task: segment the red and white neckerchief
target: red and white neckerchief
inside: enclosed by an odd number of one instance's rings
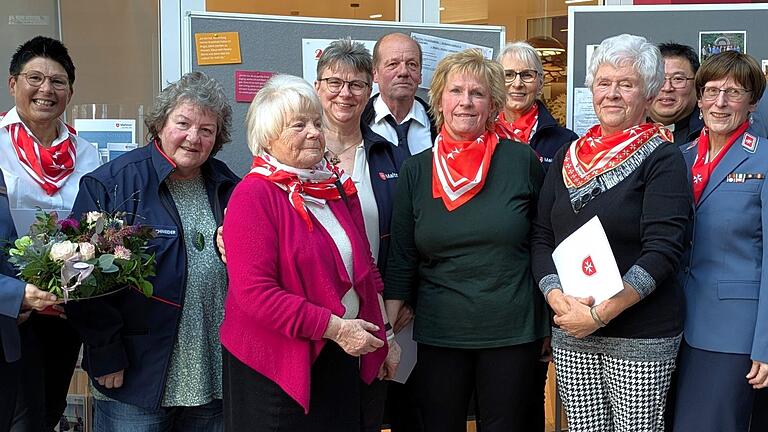
[[[727,142],[711,160],[709,154],[709,135],[708,128],[705,126],[700,133],[698,140],[697,155],[691,169],[691,173],[693,186],[694,202],[698,202],[708,182],[712,172],[723,157],[738,138],[745,133],[749,126],[749,122],[747,119],[729,136]]]
[[[485,181],[492,156],[499,141],[497,133],[486,131],[483,135],[472,141],[457,141],[450,138],[443,127],[436,139],[436,143],[433,149],[433,163],[432,190],[433,198],[441,198],[448,211],[452,211],[467,202],[481,191]]]
[[[297,169],[281,164],[267,154],[261,156],[254,156],[252,168],[248,175],[253,175],[261,177],[274,183],[288,192],[289,201],[292,207],[297,211],[308,227],[309,231],[313,231],[313,225],[305,204],[305,199],[322,204],[327,200],[337,200],[342,198],[341,194],[336,185],[336,180],[340,181],[347,197],[355,196],[357,191],[351,178],[338,168],[323,160],[311,169]]]
[[[28,132],[23,123],[20,121],[6,126],[11,142],[19,161],[26,172],[50,196],[54,195],[62,186],[73,172],[77,158],[76,151],[76,140],[74,136],[77,132],[67,124],[69,135],[66,139],[59,143],[50,147],[45,147],[39,144]]]
[[[539,110],[536,102],[528,110],[515,121],[510,123],[506,119],[506,114],[502,111],[497,118],[496,125],[496,133],[501,137],[524,143],[529,145],[533,129],[537,125]]]
[[[607,136],[602,136],[602,130],[600,125],[596,125],[589,129],[584,136],[578,139],[571,145],[566,153],[563,165],[563,176],[566,187],[571,188],[577,188],[585,184],[597,176],[618,166],[629,158],[648,141],[657,135],[667,141],[672,141],[672,134],[660,124],[645,123],[624,130],[618,133]]]

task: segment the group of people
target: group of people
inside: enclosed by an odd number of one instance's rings
[[[0,430],[51,431],[61,415],[67,388],[82,340],[83,366],[92,380],[96,431],[379,431],[385,414],[394,431],[464,432],[470,402],[483,432],[544,430],[544,387],[551,359],[571,431],[748,431],[754,398],[768,385],[768,307],[758,302],[768,279],[763,273],[768,191],[763,189],[768,161],[765,133],[751,118],[765,89],[765,77],[754,58],[734,51],[714,55],[700,65],[692,48],[673,43],[653,45],[644,38],[625,34],[605,39],[593,53],[585,79],[599,123],[580,137],[558,124],[540,100],[545,74],[536,50],[523,41],[507,44],[493,61],[472,49],[448,55],[436,65],[426,102],[416,96],[421,80],[421,46],[405,34],[391,33],[378,40],[371,55],[363,45],[345,38],[329,44],[318,61],[316,82],[277,74],[257,93],[244,120],[253,168],[241,179],[213,156],[231,139],[232,111],[222,86],[201,72],[189,73],[160,92],[147,119],[149,143],[98,168],[96,150],[59,119],[73,93],[75,68],[63,44],[41,36],[22,44],[11,60],[8,85],[17,105],[0,119],[0,226],[5,240],[16,238],[14,210],[38,206],[81,214],[92,210],[125,212],[129,222],[152,226],[158,235],[149,243],[158,264],[151,298],[132,290],[65,305],[53,295],[16,279],[2,253],[0,287]],[[601,303],[564,293],[551,253],[566,238],[595,216],[601,220],[622,276],[623,290]],[[401,353],[394,336],[413,319],[418,361],[406,384],[393,384]]]

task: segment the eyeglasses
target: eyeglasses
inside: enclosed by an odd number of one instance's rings
[[[536,80],[538,72],[534,70],[528,70],[516,71],[509,69],[504,70],[505,78],[505,82],[510,85],[519,76],[522,82],[526,83],[530,83]]]
[[[331,93],[337,94],[341,92],[345,84],[347,85],[350,92],[354,95],[358,96],[363,94],[370,84],[364,81],[360,80],[345,81],[339,78],[333,77],[319,79],[319,81],[325,81],[326,85],[328,89]]]
[[[670,77],[665,77],[664,80],[669,82],[672,88],[677,89],[682,89],[686,88],[687,82],[694,79],[693,77],[687,77],[683,75],[675,75]]]
[[[747,94],[751,92],[751,90],[736,88],[727,88],[723,89],[715,87],[704,87],[701,92],[701,99],[707,101],[713,101],[717,99],[721,92],[725,94],[725,99],[730,102],[741,102],[746,99]]]
[[[46,79],[50,80],[52,87],[57,90],[64,90],[69,88],[69,80],[67,75],[45,75],[41,72],[35,70],[17,74],[23,76],[28,84],[33,87],[38,87],[42,86]]]

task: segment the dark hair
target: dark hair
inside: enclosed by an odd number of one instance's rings
[[[726,51],[709,57],[702,65],[695,77],[695,83],[697,95],[700,99],[703,87],[710,81],[719,80],[728,77],[732,78],[736,82],[751,92],[750,104],[756,104],[761,98],[766,86],[766,78],[758,62],[752,56],[734,51]]]
[[[12,56],[9,68],[9,75],[16,76],[22,72],[24,65],[31,60],[38,57],[47,58],[52,60],[60,64],[66,72],[71,87],[75,81],[75,67],[66,47],[58,40],[43,36],[37,36],[32,39],[20,45]]]
[[[700,64],[698,56],[695,50],[690,46],[672,42],[665,42],[657,45],[661,53],[663,58],[677,57],[687,60],[693,69],[694,74],[698,71]]]
[[[373,79],[372,64],[371,56],[367,49],[362,43],[352,41],[349,37],[331,42],[324,50],[318,61],[316,73],[317,79],[321,79],[324,72],[329,68],[348,67],[354,71],[364,73],[369,87]]]

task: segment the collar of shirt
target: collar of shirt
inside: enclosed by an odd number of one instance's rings
[[[39,145],[40,141],[20,118],[15,107],[14,107],[4,115],[0,121],[0,128],[4,128],[9,125],[17,123],[21,123],[25,128],[30,136],[33,137]],[[61,119],[57,119],[57,128],[58,134],[57,138],[53,141],[52,146],[57,145],[69,137],[69,130]]]
[[[410,110],[403,120],[403,121],[407,121],[408,119],[412,119],[424,127],[429,128],[429,118],[423,107],[414,99]],[[391,115],[390,109],[378,94],[375,98],[373,107],[375,115],[374,119],[374,123],[384,122],[387,115]]]

